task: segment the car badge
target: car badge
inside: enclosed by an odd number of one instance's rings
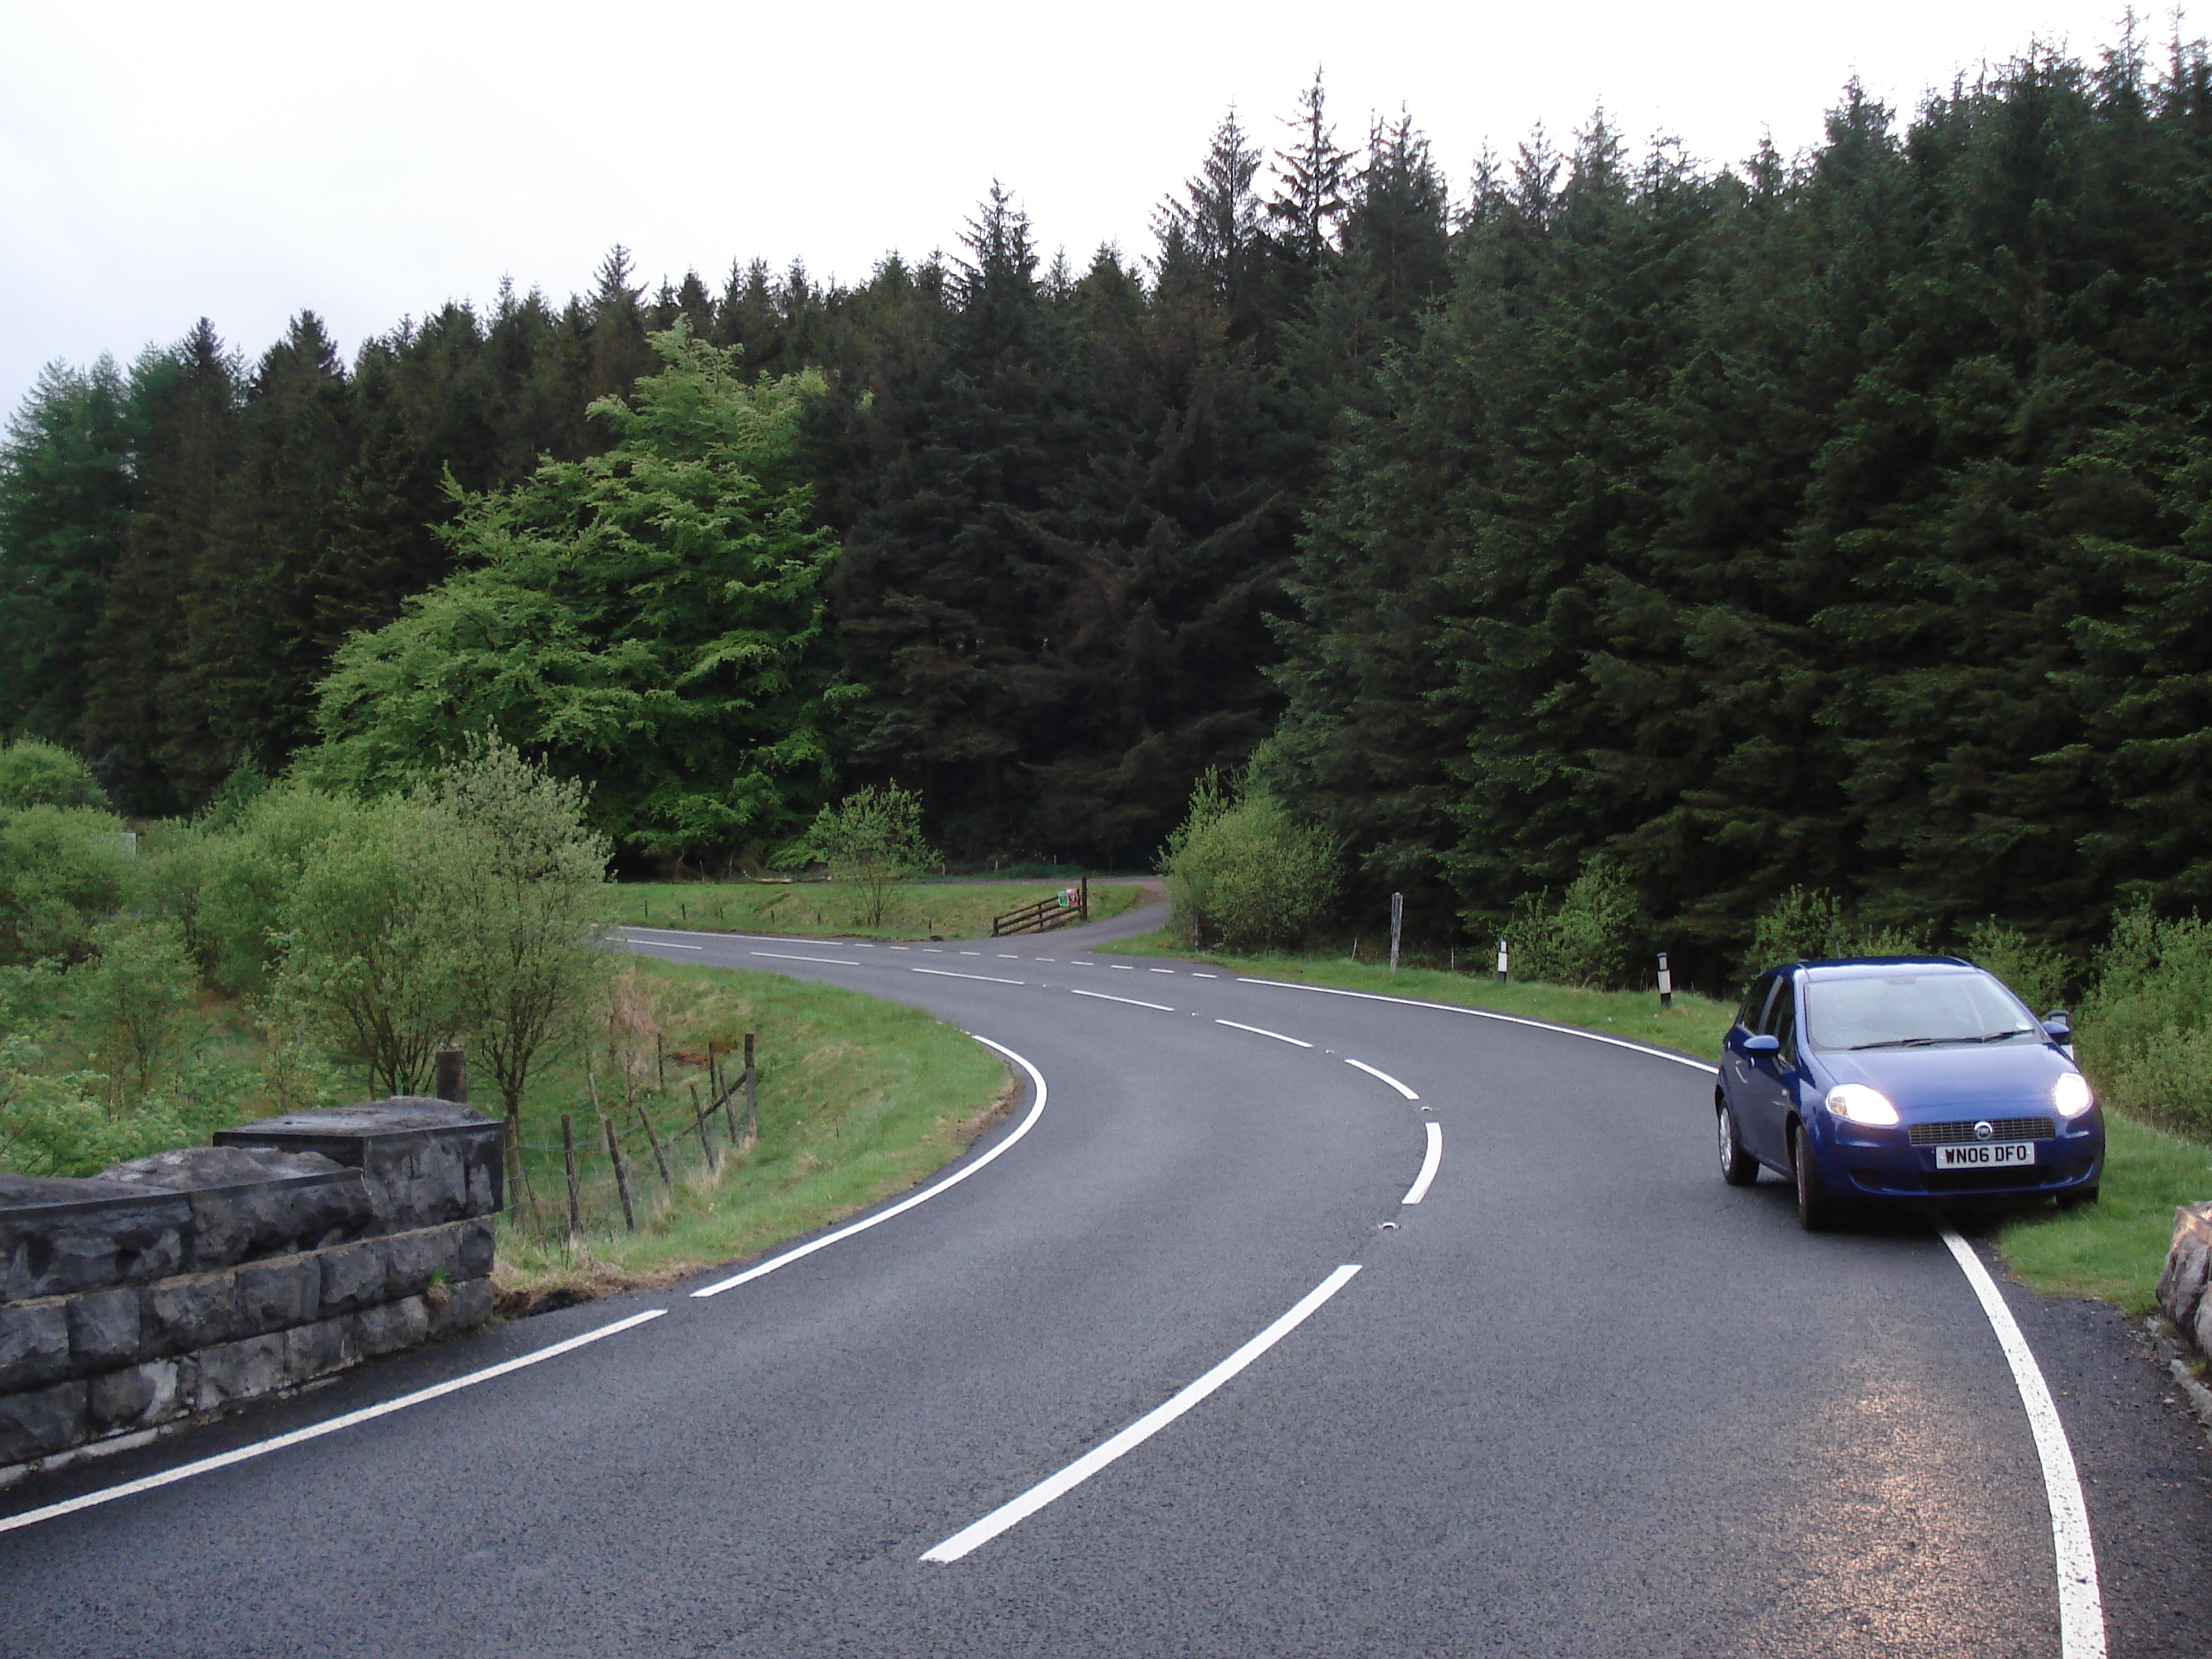
[[[1988,1121],[1980,1121],[1974,1124],[1974,1133],[1977,1138],[1986,1140],[1993,1137],[1994,1130],[1992,1123]]]

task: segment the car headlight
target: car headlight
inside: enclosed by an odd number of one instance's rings
[[[2060,1075],[2054,1084],[2052,1090],[2052,1102],[2057,1110],[2063,1116],[2070,1119],[2080,1116],[2094,1103],[2094,1093],[2084,1077],[2076,1071]]]
[[[1855,1123],[1879,1127],[1895,1126],[1900,1121],[1896,1108],[1883,1094],[1870,1086],[1855,1084],[1841,1084],[1831,1089],[1825,1100],[1829,1111]]]

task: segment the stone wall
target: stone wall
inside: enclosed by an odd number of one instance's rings
[[[332,1374],[365,1359],[477,1325],[492,1313],[493,1215],[501,1206],[501,1125],[445,1101],[408,1097],[303,1113],[219,1133],[214,1146],[167,1152],[80,1180],[43,1180],[0,1173],[0,1470],[117,1437],[133,1436]]]
[[[2212,1294],[2208,1294],[2208,1279],[2212,1279],[2212,1201],[2178,1208],[2169,1254],[2157,1288],[2158,1302],[2181,1332],[2191,1338],[2200,1352],[2212,1357]]]

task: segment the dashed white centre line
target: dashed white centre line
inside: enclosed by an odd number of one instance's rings
[[[626,939],[623,942],[628,945],[654,948],[697,951],[703,951],[704,946],[650,939]]]
[[[1420,1097],[1415,1091],[1402,1082],[1377,1068],[1361,1060],[1346,1056],[1344,1062],[1372,1076],[1395,1090],[1409,1101],[1418,1101]]]
[[[1109,963],[1109,967],[1115,970],[1123,971],[1135,971],[1133,965],[1121,963]]]
[[[1176,971],[1171,969],[1158,968],[1148,969],[1149,972],[1159,974],[1173,974]]]
[[[1163,1012],[1175,1012],[1174,1008],[1155,1003],[1087,991],[1076,988],[1070,988],[1070,994],[1097,1000],[1111,1000],[1130,1006],[1136,1006]]]
[[[752,957],[825,963],[835,965],[860,965],[857,959],[842,959],[757,951],[747,953]]]
[[[1427,1144],[1424,1162],[1414,1182],[1401,1200],[1404,1205],[1411,1206],[1421,1203],[1434,1179],[1439,1167],[1442,1150],[1442,1127],[1433,1121],[1425,1124]]]
[[[1191,976],[1211,979],[1217,979],[1220,976],[1216,974],[1202,972],[1193,970]]]
[[[1311,1049],[1313,1044],[1283,1034],[1231,1020],[1217,1018],[1215,1024],[1265,1036],[1303,1048]]]
[[[1273,1323],[1195,1381],[1063,1469],[935,1546],[921,1558],[923,1562],[953,1563],[1035,1513],[1132,1450],[1205,1400],[1304,1322],[1361,1270],[1357,1263],[1340,1266]]]
[[[908,970],[915,973],[1012,985],[1024,985],[1026,981],[999,976],[962,973],[952,970],[945,970],[915,967]]]

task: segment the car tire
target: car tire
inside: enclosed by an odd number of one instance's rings
[[[1758,1160],[1742,1147],[1732,1109],[1723,1102],[1716,1106],[1717,1151],[1723,1180],[1729,1185],[1741,1187],[1755,1183],[1760,1168]]]
[[[2100,1186],[2092,1185],[2083,1188],[2058,1195],[2057,1200],[2057,1206],[2062,1210],[2070,1210],[2085,1206],[2096,1204],[2100,1199]]]
[[[1792,1126],[1790,1142],[1798,1215],[1802,1228],[1808,1231],[1825,1231],[1834,1225],[1839,1218],[1841,1208],[1822,1176],[1804,1126],[1801,1123]]]

